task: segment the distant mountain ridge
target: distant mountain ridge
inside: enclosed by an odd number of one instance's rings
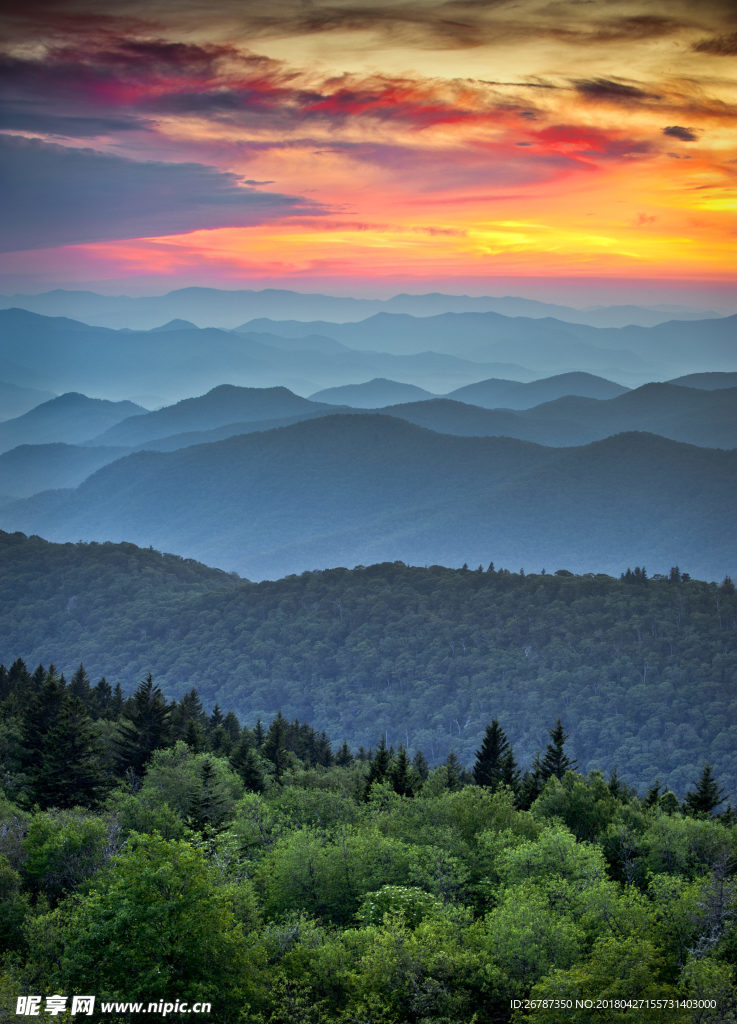
[[[515,363],[478,363],[447,353],[425,352],[399,355],[378,351],[352,351],[331,340],[319,339],[317,350],[291,345],[283,340],[267,334],[242,334],[216,329],[171,328],[165,331],[116,331],[15,310],[0,310],[0,357],[6,379],[23,386],[46,387],[59,391],[76,390],[106,394],[115,400],[132,394],[160,392],[161,404],[229,382],[234,384],[262,387],[285,386],[294,391],[311,393],[323,386],[347,383],[362,377],[382,376],[411,378],[430,386],[456,386],[493,373],[513,374],[522,380],[534,374]]]
[[[126,540],[171,550],[256,578],[327,566],[398,558],[415,563],[477,564],[489,559],[534,570],[556,564],[578,571],[619,571],[628,564],[645,564],[661,572],[681,560],[706,579],[737,573],[737,524],[733,512],[737,499],[737,451],[719,451],[680,444],[646,434],[624,434],[578,448],[548,448],[508,438],[455,437],[435,433],[385,415],[361,414],[312,419],[287,427],[166,453],[145,452],[125,457],[96,472],[74,491],[48,493],[40,500],[7,504],[0,513],[1,528],[38,533],[50,539]]]
[[[356,408],[372,409],[407,402],[421,401],[437,397],[431,393],[414,385],[389,380],[385,378],[376,378],[361,384],[347,385],[322,390],[310,396],[310,400],[339,405],[345,405]]]
[[[70,392],[47,401],[16,418],[0,422],[0,453],[21,445],[54,443],[62,438],[71,444],[85,441],[129,416],[145,412],[144,408],[130,401],[113,402],[101,399],[96,399],[74,392]]]
[[[36,295],[0,296],[0,308],[16,306],[45,315],[67,316],[100,326],[147,330],[177,318],[186,318],[201,327],[235,328],[244,321],[275,317],[308,320],[358,321],[382,311],[425,317],[448,312],[497,312],[506,316],[547,317],[599,327],[618,327],[634,324],[649,326],[673,319],[700,319],[725,315],[711,310],[698,310],[675,306],[596,306],[583,309],[518,297],[471,296],[434,293],[415,295],[399,294],[387,299],[355,298],[298,292],[285,289],[231,290],[192,287],[179,289],[163,295],[138,297],[101,295],[90,291],[71,291],[60,289]]]
[[[136,415],[114,425],[97,438],[99,443],[131,446],[186,431],[200,431],[216,428],[239,419],[251,421],[268,420],[322,411],[322,407],[300,397],[283,387],[262,389],[220,385],[201,396],[187,399],[153,412]]]

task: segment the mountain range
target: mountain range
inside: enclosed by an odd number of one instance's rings
[[[737,717],[732,682],[737,656],[734,627],[737,599],[732,584],[701,583],[673,568],[664,578],[573,576],[569,573],[524,575],[485,565],[483,571],[409,567],[398,561],[346,570],[334,569],[255,584],[184,559],[128,544],[51,544],[36,537],[0,533],[0,662],[8,665],[21,656],[31,669],[51,661],[70,678],[82,661],[93,682],[103,675],[129,692],[150,672],[169,698],[181,698],[195,687],[206,707],[232,710],[248,725],[270,721],[278,710],[327,730],[331,741],[369,748],[384,734],[388,743],[423,749],[431,763],[443,762],[451,747],[470,766],[486,724],[497,717],[514,739],[515,754],[529,764],[557,716],[564,715],[572,752],[582,772],[627,765],[627,780],[645,792],[655,779],[681,793],[708,757],[720,782],[737,792],[734,756]]]
[[[67,316],[100,326],[149,330],[172,320],[185,318],[201,327],[211,326],[233,328],[246,319],[286,317],[302,320],[356,321],[380,312],[428,316],[448,312],[497,312],[506,316],[547,317],[599,327],[617,327],[632,324],[651,326],[671,319],[699,319],[724,315],[712,310],[698,310],[677,306],[637,306],[631,305],[597,306],[582,309],[517,297],[468,296],[433,293],[418,295],[400,294],[388,299],[350,298],[277,289],[253,290],[232,290],[192,287],[173,291],[163,295],[136,297],[103,295],[88,291],[56,290],[35,295],[19,294],[0,297],[0,308],[18,307],[49,316]]]
[[[683,563],[704,579],[736,574],[737,528],[733,511],[737,497],[737,452],[700,448],[641,433],[622,434],[578,448],[550,448],[509,438],[457,437],[430,431],[384,414],[337,415],[169,452],[138,452],[98,470],[74,490],[49,491],[32,499],[7,503],[0,511],[1,528],[36,533],[53,540],[126,540],[173,551],[256,579],[332,565],[353,565],[400,558],[411,563],[476,564],[490,561],[535,571],[542,567],[619,573],[627,564],[645,564],[658,572]]]

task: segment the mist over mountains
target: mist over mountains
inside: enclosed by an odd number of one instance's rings
[[[0,526],[56,539],[128,540],[173,551],[256,579],[324,567],[398,559],[417,564],[497,561],[515,567],[618,572],[629,564],[648,564],[662,571],[680,561],[708,579],[734,572],[734,452],[737,447],[737,317],[673,320],[644,325],[596,326],[549,316],[571,311],[521,300],[475,300],[438,296],[400,296],[385,302],[271,291],[257,293],[189,289],[146,300],[58,292],[36,297],[36,307],[124,319],[118,330],[23,309],[0,309],[0,356],[7,387],[59,395],[0,423]]]
[[[649,326],[676,319],[700,319],[722,315],[712,310],[699,310],[676,306],[645,307],[632,305],[597,306],[584,309],[516,297],[478,297],[432,293],[421,295],[399,294],[387,300],[343,297],[296,292],[282,289],[237,290],[191,287],[176,290],[163,295],[138,297],[101,295],[90,291],[70,291],[59,289],[35,295],[14,294],[0,297],[0,309],[18,307],[48,316],[67,316],[100,326],[149,330],[174,319],[186,319],[200,327],[234,328],[247,319],[285,317],[301,320],[359,321],[382,311],[422,317],[451,312],[496,312],[506,316],[547,317],[599,327],[616,327],[634,324]]]
[[[49,539],[127,540],[184,554],[251,578],[274,577],[326,565],[354,565],[401,558],[412,564],[480,564],[493,560],[501,565],[618,573],[628,564],[645,564],[664,572],[673,564],[687,563],[700,578],[715,578],[736,572],[737,531],[733,511],[737,495],[737,452],[696,448],[646,434],[621,434],[581,448],[549,448],[508,438],[451,437],[385,415],[334,415],[168,453],[142,452],[119,459],[92,475],[76,489],[6,504],[0,511],[1,528],[39,534]]]

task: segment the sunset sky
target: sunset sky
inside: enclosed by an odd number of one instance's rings
[[[579,300],[707,302],[737,309],[735,194],[737,171],[737,39],[732,1],[448,0],[338,0],[330,4],[300,0],[118,0],[25,3],[3,17],[0,35],[2,212],[0,290],[34,292],[61,285],[135,294],[197,284],[225,287],[279,287],[375,295],[436,289]]]

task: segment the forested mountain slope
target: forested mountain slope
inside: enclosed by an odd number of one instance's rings
[[[737,598],[732,585],[697,582],[674,570],[668,578],[646,579],[639,570],[621,580],[604,576],[520,575],[503,571],[408,568],[402,562],[292,576],[275,582],[249,583],[192,562],[127,545],[53,545],[36,538],[4,534],[0,536],[0,663],[22,656],[31,666],[46,658],[70,674],[82,660],[94,680],[102,674],[130,689],[151,671],[169,696],[180,696],[196,685],[205,704],[230,708],[252,726],[259,717],[267,722],[279,711],[325,730],[335,743],[374,746],[381,735],[441,762],[452,748],[469,764],[491,718],[502,720],[520,761],[528,763],[546,741],[548,727],[561,716],[570,735],[570,752],[582,770],[617,767],[642,790],[657,778],[681,795],[708,760],[732,794],[737,790],[733,753],[737,742],[734,690],[737,679]]]

